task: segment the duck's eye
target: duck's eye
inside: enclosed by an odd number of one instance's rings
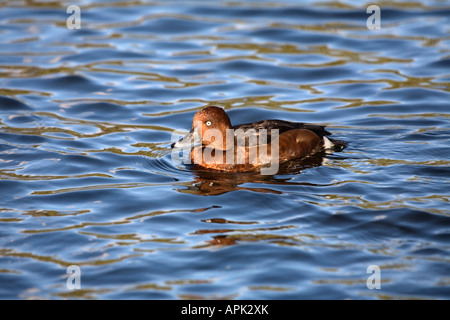
[[[208,126],[212,125],[211,124],[211,121],[206,121],[205,125],[206,124]]]

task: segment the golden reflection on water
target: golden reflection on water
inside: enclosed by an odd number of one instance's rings
[[[4,249],[0,249],[0,257],[13,257],[28,258],[33,260],[37,262],[48,262],[65,267],[72,265],[80,265],[78,266],[88,265],[92,266],[97,265],[102,265],[113,264],[122,261],[126,259],[140,256],[140,254],[125,255],[115,259],[97,259],[85,261],[86,262],[80,261],[66,261],[56,258],[52,256],[46,256],[42,255],[34,254],[30,252],[20,252],[16,250]],[[103,256],[99,258],[104,258]]]

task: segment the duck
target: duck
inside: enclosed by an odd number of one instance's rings
[[[190,132],[179,140],[171,144],[172,149],[190,149],[190,164],[194,165],[196,169],[210,169],[225,172],[243,172],[259,170],[265,170],[270,174],[275,172],[267,168],[278,168],[280,164],[291,160],[304,158],[325,150],[333,149],[338,140],[334,140],[327,137],[332,134],[321,125],[302,123],[273,119],[235,125],[233,126],[229,117],[223,108],[215,106],[209,106],[201,109],[194,115]]]

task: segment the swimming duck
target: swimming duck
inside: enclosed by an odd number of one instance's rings
[[[330,134],[324,126],[280,120],[265,120],[232,126],[230,119],[224,109],[214,106],[210,106],[202,109],[194,115],[191,131],[183,138],[172,144],[172,148],[192,148],[190,155],[191,163],[198,168],[202,168],[233,172],[253,171],[271,164],[279,164],[287,161],[306,157],[334,146],[334,141],[326,137]]]

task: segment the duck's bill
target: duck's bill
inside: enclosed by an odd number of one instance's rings
[[[171,147],[174,148],[191,148],[202,145],[202,143],[200,135],[195,133],[193,129],[190,132],[178,141],[172,144]]]

